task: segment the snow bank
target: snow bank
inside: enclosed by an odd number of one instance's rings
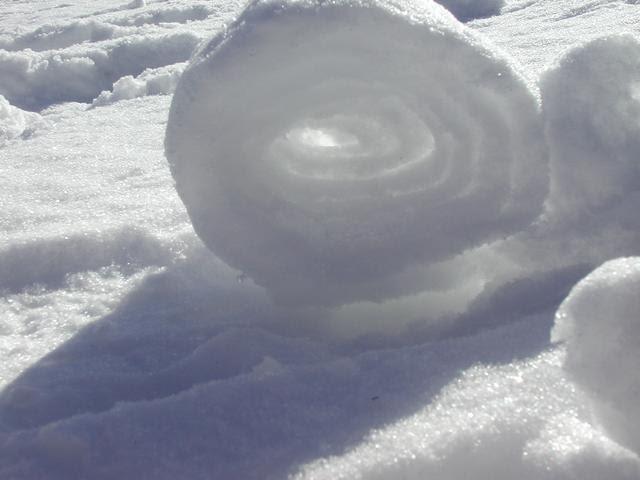
[[[544,144],[535,100],[509,62],[433,2],[409,2],[401,9],[388,1],[356,3],[345,0],[331,3],[258,1],[251,4],[233,25],[201,49],[183,75],[173,100],[166,136],[166,151],[177,186],[198,234],[218,256],[255,279],[283,303],[337,304],[365,297],[378,299],[416,286],[399,284],[401,271],[412,265],[437,261],[522,228],[538,215],[547,185]]]
[[[181,63],[155,69],[147,69],[143,73],[136,77],[129,75],[121,78],[113,84],[112,91],[103,91],[93,102],[94,106],[104,105],[113,103],[117,101],[136,98],[148,95],[153,95],[170,94],[174,92],[179,79],[186,65],[185,63]]]
[[[607,262],[578,284],[558,310],[552,335],[552,341],[565,341],[567,350],[564,369],[586,392],[592,400],[595,414],[612,438],[636,452],[640,453],[640,405],[637,400],[640,389],[640,349],[640,261],[640,257],[628,257]]]
[[[551,190],[549,204],[553,214],[583,222],[587,216],[593,220],[594,215],[599,215],[600,221],[631,222],[637,229],[637,208],[640,201],[640,73],[640,42],[629,34],[601,38],[571,50],[550,70],[541,78],[541,91],[546,122],[546,134],[551,152]]]
[[[140,35],[119,39],[97,46],[81,46],[59,52],[33,52],[28,50],[19,52],[0,51],[0,94],[4,95],[12,104],[22,108],[37,110],[56,103],[67,101],[90,102],[104,90],[111,89],[113,82],[127,75],[138,75],[146,69],[160,67],[188,60],[199,42],[199,36],[185,31],[163,35],[149,36]]]
[[[464,21],[492,16],[500,13],[500,10],[504,4],[504,0],[435,0],[454,14],[459,20]]]
[[[4,96],[0,95],[0,148],[9,140],[19,137],[28,137],[38,128],[48,124],[39,114],[24,111],[10,104]]]

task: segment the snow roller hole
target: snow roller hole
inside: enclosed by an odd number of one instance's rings
[[[290,175],[318,180],[340,180],[365,181],[392,175],[419,162],[429,159],[436,149],[436,142],[432,132],[425,122],[407,109],[403,108],[391,116],[386,112],[376,115],[341,113],[322,118],[308,118],[296,123],[274,139],[269,150],[271,159],[278,164]],[[396,161],[389,160],[395,157]]]

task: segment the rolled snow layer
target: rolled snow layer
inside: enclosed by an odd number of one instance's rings
[[[637,214],[640,192],[640,41],[631,35],[617,35],[597,39],[569,51],[541,80],[541,90],[548,142],[550,147],[552,180],[549,205],[558,215],[575,217],[583,224],[585,213],[591,221],[596,213],[617,213],[608,217],[609,221],[619,219],[638,227]]]
[[[546,155],[536,101],[508,60],[469,31],[440,6],[429,1],[267,1],[254,1],[224,33],[211,40],[192,60],[177,86],[166,133],[166,152],[177,187],[198,234],[213,251],[232,266],[245,272],[282,302],[324,305],[344,303],[364,298],[379,299],[403,293],[397,276],[410,266],[435,262],[511,233],[529,224],[539,213],[547,188]]]
[[[640,343],[640,257],[628,257],[607,262],[584,279],[576,286],[558,310],[552,335],[552,341],[565,341],[567,350],[564,368],[592,399],[596,416],[613,439],[640,454],[640,404],[637,399],[640,388],[640,351],[638,347]]]

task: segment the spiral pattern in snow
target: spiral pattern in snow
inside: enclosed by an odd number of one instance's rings
[[[166,151],[178,191],[201,238],[223,260],[248,274],[283,303],[327,305],[399,295],[404,288],[396,282],[405,268],[441,260],[483,243],[505,236],[527,225],[538,215],[547,190],[546,156],[536,101],[508,60],[475,36],[439,5],[429,1],[256,1],[223,33],[211,40],[192,60],[176,88],[167,128]]]

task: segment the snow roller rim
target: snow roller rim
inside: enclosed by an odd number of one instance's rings
[[[321,296],[322,285],[334,281],[352,284],[396,274],[414,262],[428,263],[509,234],[530,223],[540,212],[547,184],[546,158],[536,101],[515,69],[435,3],[425,10],[409,1],[401,11],[394,3],[302,2],[289,4],[256,1],[226,32],[205,45],[184,73],[174,97],[167,130],[166,149],[176,184],[198,234],[218,256],[279,296],[304,298],[307,289]],[[343,148],[306,144],[308,158],[300,158],[291,137],[313,129],[325,143],[350,138]],[[409,160],[384,168],[384,158],[374,158],[383,168],[367,172],[366,153],[374,148],[391,158],[398,153]],[[325,152],[331,152],[336,169],[318,175]],[[366,122],[387,133],[386,149],[374,144],[385,139],[372,127],[367,139]],[[192,141],[207,145],[195,155],[185,155]],[[418,117],[424,129],[394,130],[394,125],[413,125]],[[455,225],[454,218],[467,218],[473,225]],[[482,68],[468,72],[468,63]],[[405,69],[412,61],[421,67]],[[432,239],[449,236],[447,243]],[[197,94],[208,91],[205,100]]]

